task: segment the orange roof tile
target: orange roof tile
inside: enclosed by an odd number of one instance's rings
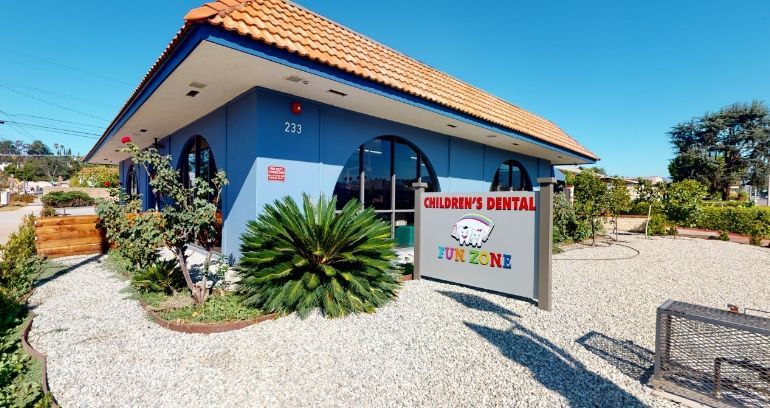
[[[281,0],[219,0],[190,11],[184,19],[189,23],[209,23],[251,38],[413,95],[503,127],[523,133],[594,159],[599,158],[575,140],[553,123],[549,121],[421,63],[295,4]]]
[[[185,25],[150,70],[123,109],[136,97],[138,92],[170,54],[185,32],[195,24],[211,24],[267,44],[381,84],[457,111],[524,134],[593,159],[599,158],[552,122],[463,82],[295,4],[281,0],[218,0],[203,5],[190,11],[185,17]]]

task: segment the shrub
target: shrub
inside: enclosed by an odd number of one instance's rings
[[[174,260],[167,260],[163,261],[157,261],[151,264],[144,269],[136,272],[132,278],[132,282],[138,290],[146,292],[163,292],[169,294],[175,294],[185,286],[185,281],[181,271]]]
[[[108,241],[115,244],[116,250],[120,254],[121,258],[127,261],[129,272],[136,272],[147,268],[158,260],[158,249],[162,244],[160,228],[160,219],[156,213],[141,213],[141,200],[136,197],[130,197],[119,188],[110,189],[111,199],[100,200],[97,204],[96,212],[100,220],[100,226],[105,230]]]
[[[81,207],[94,205],[95,200],[87,194],[81,191],[53,191],[44,195],[41,199],[44,205],[58,208],[65,207]]]
[[[13,204],[28,204],[34,202],[35,198],[35,195],[31,194],[22,194],[12,193],[10,196],[10,202]]]
[[[664,214],[658,213],[654,213],[651,217],[648,226],[648,233],[651,235],[676,235],[676,227],[670,223],[667,219]]]
[[[171,163],[171,155],[162,155],[153,147],[141,149],[126,136],[121,141],[126,145],[121,151],[129,154],[134,163],[141,166],[148,176],[151,189],[158,194],[164,205],[158,216],[157,233],[165,247],[175,256],[193,300],[199,305],[204,303],[209,294],[208,280],[210,273],[207,268],[202,273],[198,282],[193,282],[188,263],[187,246],[192,243],[197,243],[207,250],[206,265],[210,265],[212,253],[218,235],[216,217],[217,207],[221,197],[222,188],[228,183],[224,170],[219,170],[209,181],[201,177],[195,178],[189,188],[184,186],[175,167]]]
[[[23,218],[19,229],[10,235],[7,243],[0,248],[0,286],[6,290],[8,295],[15,298],[19,298],[30,289],[34,276],[39,272],[42,260],[36,256],[35,241],[35,216],[28,215]]]
[[[115,166],[95,165],[93,166],[85,167],[76,173],[71,177],[70,185],[74,187],[82,187],[101,188],[106,185],[111,186],[115,186],[119,184],[118,168]]]
[[[608,207],[609,200],[608,187],[593,171],[586,170],[578,174],[574,178],[575,194],[575,210],[576,218],[582,223],[587,224],[590,229],[590,236],[595,243],[596,234],[601,231],[602,222]]]
[[[740,234],[761,237],[766,237],[770,236],[770,208],[766,207],[704,207],[695,226],[699,228],[717,231],[725,231]]]
[[[302,210],[290,196],[266,206],[258,220],[247,223],[247,230],[241,237],[242,257],[237,268],[242,277],[241,283],[247,304],[269,312],[284,314],[295,312],[303,318],[318,307],[327,317],[340,317],[353,312],[372,312],[395,297],[399,284],[397,271],[391,270],[390,261],[395,258],[389,225],[378,219],[373,209],[360,210],[360,204],[355,200],[348,201],[339,214],[335,214],[336,196],[327,201],[323,196],[314,204],[308,196],[303,195]]]
[[[578,220],[574,208],[569,202],[563,193],[554,194],[553,231],[553,240],[554,244],[559,244],[571,240],[577,242],[581,242],[589,237],[591,233],[590,225],[585,222]]]
[[[695,224],[700,211],[702,198],[707,194],[707,187],[696,181],[687,179],[682,181],[673,183],[668,186],[663,201],[663,208],[666,218],[677,225],[689,227]]]
[[[41,210],[39,216],[45,218],[50,217],[54,217],[58,216],[58,213],[57,213],[55,208],[45,205]]]

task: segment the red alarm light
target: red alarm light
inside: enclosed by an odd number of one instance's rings
[[[298,115],[302,113],[302,106],[300,103],[296,101],[291,103],[291,109],[292,113]]]

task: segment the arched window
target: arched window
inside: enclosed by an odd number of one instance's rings
[[[532,187],[531,182],[527,173],[523,166],[515,160],[507,160],[500,165],[494,176],[490,191],[532,191]]]
[[[197,135],[190,140],[182,153],[180,167],[183,183],[185,187],[190,188],[194,179],[201,178],[211,182],[217,171],[213,153],[206,139],[201,136]]]
[[[217,170],[213,152],[206,139],[199,135],[195,135],[187,144],[181,155],[180,170],[183,184],[186,188],[190,188],[194,180],[198,179],[202,179],[210,183],[216,174]],[[221,251],[221,232],[222,224],[221,199],[217,204],[218,209],[215,216],[217,221],[217,234],[213,239],[213,247],[215,251]],[[210,201],[215,198],[209,197]]]
[[[138,177],[135,164],[130,164],[126,174],[125,186],[124,187],[127,194],[131,196],[135,196],[139,194],[138,183]]]
[[[391,223],[392,233],[398,235],[398,228],[414,225],[414,191],[411,184],[420,181],[428,184],[427,191],[437,191],[439,187],[435,174],[424,154],[406,140],[391,135],[373,139],[357,148],[348,160],[342,170],[335,186],[334,193],[337,197],[337,209],[341,209],[349,200],[355,198],[368,207],[372,207],[385,220]]]

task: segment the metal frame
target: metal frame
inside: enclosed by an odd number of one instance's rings
[[[721,407],[746,406],[756,406],[767,404],[770,399],[770,366],[768,357],[770,353],[762,354],[763,346],[770,343],[770,319],[758,316],[750,315],[681,302],[668,300],[657,309],[656,318],[656,345],[652,386],[707,405]],[[692,359],[696,361],[700,359],[713,367],[711,372],[691,367],[694,379],[688,379],[689,388],[681,379],[672,377],[676,374],[681,375],[681,367],[670,374],[672,347],[682,355],[680,336],[701,336],[700,341],[718,344],[718,350],[724,350],[725,355],[715,355],[692,349]],[[730,329],[729,335],[710,336],[706,332],[684,333],[681,328],[672,332],[672,325],[675,319],[693,321],[713,326],[718,330]],[[726,365],[737,367],[756,374],[760,382],[767,382],[769,387],[758,387],[751,383],[726,379],[723,370]],[[735,397],[724,399],[722,387],[725,382],[729,382],[734,392],[741,391],[747,401],[737,401]],[[700,389],[696,389],[700,383]]]

